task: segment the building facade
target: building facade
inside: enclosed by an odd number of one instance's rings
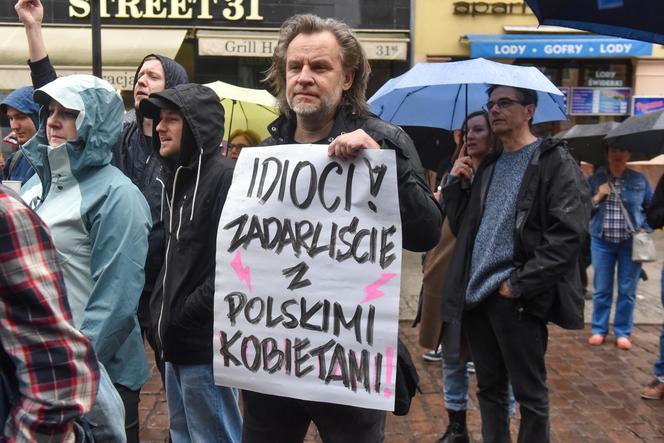
[[[593,35],[566,28],[539,26],[536,18],[524,1],[497,1],[417,0],[414,7],[413,58],[414,62],[434,62],[458,60],[479,57],[520,65],[538,67],[567,95],[569,122],[548,125],[541,131],[553,133],[577,123],[594,123],[607,120],[620,120],[634,113],[641,113],[664,106],[664,48],[659,45],[604,36]]]
[[[159,53],[176,59],[186,68],[192,81],[203,83],[219,80],[246,87],[262,88],[261,80],[272,55],[281,23],[293,14],[310,13],[344,20],[356,31],[369,57],[374,73],[370,87],[373,91],[388,79],[408,69],[410,54],[411,0],[320,0],[314,1],[258,0],[100,0],[103,76],[120,91],[131,90],[136,65],[148,53]],[[90,0],[50,0],[45,3],[44,33],[50,57],[60,74],[91,72]],[[0,31],[4,35],[0,45],[0,91],[5,92],[30,83],[26,62],[28,55],[24,32],[18,21],[12,1],[0,4]]]

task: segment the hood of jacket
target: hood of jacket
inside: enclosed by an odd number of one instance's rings
[[[40,126],[34,137],[23,146],[24,153],[39,175],[46,191],[50,182],[50,168],[48,158],[48,150],[66,150],[69,166],[73,175],[79,175],[89,168],[99,167],[110,163],[112,155],[112,148],[120,138],[124,109],[122,101],[111,85],[106,81],[90,75],[71,75],[57,79],[34,92],[34,100],[42,106],[40,114]],[[56,148],[49,147],[46,131],[46,126],[48,115],[48,102],[55,100],[67,109],[78,111],[76,122],[77,135],[75,140],[71,140]]]
[[[170,58],[159,54],[149,54],[143,58],[136,70],[132,87],[132,92],[135,88],[138,80],[138,75],[143,65],[147,59],[156,58],[161,64],[164,70],[165,82],[165,89],[172,88],[180,84],[184,84],[189,82],[188,76],[186,71],[182,65]],[[135,116],[136,123],[140,129],[142,126],[143,117],[139,110]]]
[[[29,86],[16,89],[7,96],[4,99],[0,104],[0,110],[4,113],[6,113],[6,108],[11,107],[30,117],[37,129],[39,126],[39,113],[40,107],[33,99],[33,87]]]
[[[149,99],[141,101],[140,109],[143,115],[153,119],[153,149],[157,155],[160,147],[159,136],[156,129],[160,120],[159,114],[162,108],[176,109],[181,113],[186,124],[183,132],[181,150],[178,162],[174,165],[164,160],[165,167],[172,172],[177,166],[195,167],[200,158],[218,153],[219,148],[224,132],[224,110],[218,97],[212,89],[206,86],[191,83],[178,85],[170,89],[151,94]]]

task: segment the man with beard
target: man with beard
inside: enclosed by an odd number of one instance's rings
[[[334,19],[325,19],[312,15],[296,15],[283,23],[267,79],[276,91],[281,114],[279,118],[267,127],[272,135],[262,145],[302,143],[323,143],[329,145],[328,155],[347,159],[355,157],[361,149],[390,149],[396,152],[398,192],[404,248],[414,251],[426,251],[438,243],[442,212],[423,178],[423,170],[412,142],[400,128],[377,118],[369,113],[365,95],[370,69],[366,55],[356,37],[347,25]],[[385,412],[349,406],[294,399],[243,391],[245,421],[243,431],[243,441],[249,443],[269,441],[280,442],[302,442],[311,421],[315,422],[323,441],[381,442],[384,437]]]

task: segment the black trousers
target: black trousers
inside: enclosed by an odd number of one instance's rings
[[[464,329],[468,340],[475,365],[478,385],[478,397],[481,413],[483,442],[488,443],[505,443],[511,441],[509,427],[508,404],[508,380],[511,381],[515,397],[520,406],[521,418],[518,441],[524,443],[545,443],[550,441],[549,405],[545,362],[548,334],[546,324],[538,318],[521,311],[518,299],[506,299],[496,293],[482,302],[475,309],[464,313]]]
[[[122,385],[118,384],[114,384],[122,400],[125,410],[125,430],[127,439],[127,443],[139,443],[139,418],[138,407],[140,399],[140,390],[133,391]]]
[[[375,410],[343,405],[301,400],[257,393],[250,391],[242,391],[244,410],[242,443],[300,443],[304,441],[310,422],[314,422],[324,443],[346,443],[350,442],[377,443],[384,442],[385,411]]]

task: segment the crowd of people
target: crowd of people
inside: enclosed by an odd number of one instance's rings
[[[144,340],[152,347],[166,393],[172,442],[302,442],[312,420],[324,441],[380,442],[384,440],[385,411],[242,391],[242,412],[236,388],[214,385],[212,344],[216,241],[218,226],[240,150],[260,143],[251,131],[234,131],[229,138],[226,156],[218,155],[224,133],[224,109],[210,88],[189,82],[184,68],[167,57],[149,53],[137,67],[134,83],[135,119],[125,119],[122,101],[106,81],[89,75],[56,76],[40,30],[44,11],[40,0],[18,0],[15,7],[26,32],[33,85],[13,91],[1,104],[20,147],[5,163],[4,178],[21,182],[20,195],[0,186],[0,338],[0,416],[6,441],[139,441],[138,397],[149,375]],[[403,130],[370,114],[365,95],[370,68],[358,39],[345,23],[310,15],[296,15],[284,22],[266,80],[276,93],[280,112],[262,146],[303,143],[327,144],[329,156],[349,160],[365,149],[390,149],[396,153],[398,201],[405,249],[426,252],[422,310],[424,344],[433,349],[442,343],[444,396],[451,423],[440,442],[467,442],[468,361],[475,363],[484,442],[510,442],[509,420],[518,404],[521,417],[518,442],[545,442],[550,440],[549,404],[545,360],[549,321],[566,328],[583,328],[583,290],[579,254],[589,232],[595,271],[591,345],[602,345],[608,332],[614,270],[617,262],[619,291],[614,328],[618,347],[628,350],[639,265],[631,259],[631,231],[664,226],[664,184],[659,183],[654,197],[645,177],[624,167],[630,151],[608,148],[608,166],[587,182],[563,142],[535,137],[530,126],[538,103],[536,91],[497,85],[489,87],[485,110],[467,115],[458,149],[436,196],[426,183],[414,145]],[[646,398],[664,398],[664,366],[661,355],[655,369],[658,378],[642,393]]]
[[[606,146],[607,165],[598,168],[592,176],[584,179],[567,154],[563,164],[545,164],[542,155],[562,143],[553,139],[533,141],[528,114],[521,122],[522,137],[519,150],[510,149],[515,131],[505,131],[515,114],[509,108],[536,106],[537,98],[533,91],[517,89],[494,100],[492,94],[514,88],[491,87],[485,113],[470,114],[464,124],[459,146],[440,182],[442,194],[437,195],[445,216],[440,243],[423,257],[423,281],[417,318],[420,345],[430,350],[421,357],[427,362],[442,362],[444,398],[449,417],[449,425],[439,443],[469,442],[465,421],[469,372],[477,372],[484,441],[509,441],[508,419],[513,415],[515,397],[521,409],[520,441],[548,441],[544,356],[547,339],[545,324],[549,321],[571,328],[582,328],[584,281],[580,280],[588,264],[594,269],[590,346],[602,346],[606,340],[612,308],[614,312],[613,330],[615,347],[622,350],[630,350],[637,285],[642,273],[642,263],[632,255],[634,232],[649,232],[664,226],[664,179],[660,179],[655,197],[646,175],[626,167],[632,152],[628,149]],[[660,354],[654,368],[655,379],[641,390],[641,398],[660,400],[664,398],[664,327],[660,339]],[[556,188],[556,181],[546,177],[549,195],[524,189],[524,181],[547,169],[560,173],[558,180],[567,180],[566,187]],[[527,224],[533,207],[542,212],[538,198],[545,198],[552,206],[550,214],[541,214],[530,233]],[[546,252],[534,242],[527,246],[528,237],[545,241],[553,248]],[[562,274],[561,265],[580,260],[579,273],[571,269]],[[514,326],[523,323],[526,313],[536,322],[527,329],[519,330]],[[475,182],[480,177],[490,180],[487,188],[476,191]],[[487,154],[499,157],[494,167],[483,162]],[[515,151],[530,158],[530,166],[518,164],[527,160],[512,156]],[[590,248],[592,262],[585,263],[583,250]],[[481,204],[471,213],[475,191]],[[462,235],[468,243],[462,248],[457,246]],[[524,299],[524,294],[539,293],[535,299]],[[617,296],[614,304],[614,279],[617,283]],[[505,181],[504,176],[514,174],[513,180]],[[532,143],[539,144],[539,151],[533,151]],[[499,169],[501,160],[509,165]],[[577,194],[572,201],[567,193],[573,193]],[[503,297],[490,297],[494,291]],[[589,241],[583,239],[586,230]]]

